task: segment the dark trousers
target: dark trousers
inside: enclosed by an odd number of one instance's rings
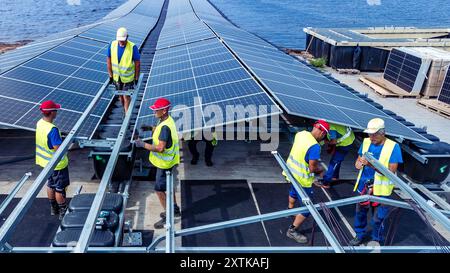
[[[193,159],[198,160],[200,155],[197,149],[197,143],[201,140],[188,140],[187,142],[189,150],[193,157]],[[207,162],[211,162],[212,160],[212,156],[214,148],[211,141],[203,140],[206,144],[205,153],[205,161]]]

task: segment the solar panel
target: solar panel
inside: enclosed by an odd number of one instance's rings
[[[421,59],[415,56],[406,53],[396,49],[392,49],[388,59],[383,77],[387,80],[393,83],[406,91],[411,92],[413,89],[422,61]]]
[[[191,122],[190,127],[184,128],[180,125],[179,131],[189,132],[193,130],[236,122],[242,119],[253,119],[261,116],[258,106],[263,105],[276,107],[271,99],[234,57],[217,39],[210,39],[161,50],[157,50],[154,60],[136,125],[136,129],[143,125],[154,125],[156,121],[153,111],[147,108],[158,98],[164,97],[170,100],[174,109],[171,114],[179,125],[185,119]],[[214,111],[220,111],[216,115],[223,114],[223,120],[219,121],[215,118]],[[145,139],[152,137],[149,132],[141,133],[140,137]],[[273,113],[269,107],[269,116],[280,113],[278,107]],[[231,111],[232,115],[227,121],[225,115]],[[233,110],[236,110],[244,116],[234,115]]]
[[[323,75],[314,70],[259,38],[230,24],[217,24],[217,20],[211,21],[198,15],[211,27],[224,42],[254,74],[289,114],[316,119],[325,119],[332,122],[349,126],[355,128],[363,129],[371,118],[379,117],[384,119],[388,127],[387,132],[392,135],[425,142],[429,142],[428,140],[352,93],[343,87],[330,80]],[[205,1],[195,1],[194,7],[199,6],[201,10],[205,10],[202,6],[210,4]]]
[[[448,67],[447,71],[445,79],[444,79],[442,87],[438,97],[438,100],[445,103],[450,104],[450,70]]]

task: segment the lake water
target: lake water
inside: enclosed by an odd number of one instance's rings
[[[305,37],[303,27],[341,27],[348,28],[353,27],[396,26],[439,27],[450,27],[450,1],[446,0],[209,0],[214,4],[232,21],[239,26],[262,37],[279,46],[283,47],[300,49],[305,48]]]

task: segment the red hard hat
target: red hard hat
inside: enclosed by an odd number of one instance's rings
[[[330,127],[329,123],[324,120],[319,120],[314,124],[314,128],[315,127],[321,130],[321,131],[325,131],[328,135],[330,128]]]
[[[171,106],[170,101],[164,98],[160,98],[156,100],[154,104],[149,107],[150,109],[155,110],[159,110],[167,108]]]
[[[45,101],[41,104],[40,109],[43,112],[47,112],[57,110],[61,108],[61,105],[56,103],[51,100],[47,100],[49,101]]]

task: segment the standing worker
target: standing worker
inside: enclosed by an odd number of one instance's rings
[[[205,142],[206,145],[205,150],[204,157],[205,155],[205,162],[208,167],[212,167],[213,166],[212,157],[215,146],[217,146],[217,140],[216,133],[212,131],[212,140],[207,140],[203,135],[201,140]],[[200,140],[195,139],[195,135],[193,132],[192,135],[191,139],[187,141],[188,148],[193,157],[191,161],[191,165],[196,165],[199,159],[200,154],[199,153],[197,149],[197,144]],[[202,132],[199,133],[202,134]]]
[[[331,160],[330,160],[327,171],[323,178],[322,185],[323,188],[329,188],[332,181],[339,179],[339,175],[341,164],[344,160],[350,149],[355,139],[355,135],[350,127],[330,123],[330,131],[327,137],[329,141],[327,151],[332,154]]]
[[[376,159],[393,173],[397,172],[398,164],[403,162],[400,146],[395,142],[385,137],[385,124],[383,119],[375,118],[368,122],[367,128],[364,132],[369,134],[369,138],[365,138],[359,150],[359,156],[354,165],[359,171],[358,177],[353,191],[357,191],[362,195],[368,194],[374,196],[389,197],[393,191],[394,185],[388,178],[382,174],[371,165],[363,155],[367,152],[371,153],[375,159]],[[372,210],[372,241],[377,241],[380,245],[384,243],[384,228],[383,221],[386,217],[388,213],[388,206],[370,201],[356,204],[356,214],[354,224],[356,235],[350,242],[351,245],[356,246],[361,244],[365,236],[367,223],[367,214],[370,207]]]
[[[314,174],[323,174],[324,170],[319,163],[321,146],[320,148],[319,142],[323,140],[329,132],[330,128],[329,124],[325,120],[320,120],[315,123],[311,132],[303,131],[296,134],[293,145],[291,149],[287,164],[293,176],[311,199],[313,195],[312,185],[315,179]],[[299,231],[300,226],[309,215],[309,213],[303,213],[295,216],[294,222],[289,228],[286,233],[287,237],[293,239],[299,243],[307,243],[307,237]],[[289,199],[288,208],[293,209],[296,200],[302,201],[292,184],[289,193]],[[289,182],[294,183],[289,180],[284,172],[283,173]]]
[[[122,27],[117,30],[116,39],[115,41],[111,42],[107,50],[107,68],[109,76],[109,84],[114,83],[116,90],[121,90],[126,91],[133,88],[137,85],[140,71],[140,55],[137,46],[128,40],[127,28]],[[131,100],[130,96],[124,95],[119,95],[119,99],[124,107],[124,114],[126,114]]]
[[[37,122],[36,129],[36,164],[43,168],[46,167],[56,151],[63,142],[59,130],[53,123],[57,115],[57,110],[61,108],[61,105],[57,104],[50,100],[42,103],[40,107],[43,117]],[[51,205],[51,215],[59,215],[59,219],[62,220],[67,209],[66,198],[66,188],[70,185],[68,166],[68,158],[66,153],[57,165],[47,181],[47,195]]]
[[[159,122],[153,131],[152,138],[153,144],[146,143],[139,139],[135,140],[136,147],[141,147],[149,151],[150,151],[149,158],[150,162],[157,168],[155,186],[155,190],[159,200],[164,210],[165,211],[160,214],[161,220],[155,223],[154,226],[157,230],[163,228],[166,221],[166,171],[172,171],[174,166],[180,164],[179,145],[179,140],[176,126],[173,118],[169,115],[170,103],[166,98],[158,98],[150,108],[154,111],[155,115],[159,120]],[[175,193],[174,194],[174,214],[176,217],[180,216],[180,209],[176,202]],[[150,126],[142,126],[146,128]]]

